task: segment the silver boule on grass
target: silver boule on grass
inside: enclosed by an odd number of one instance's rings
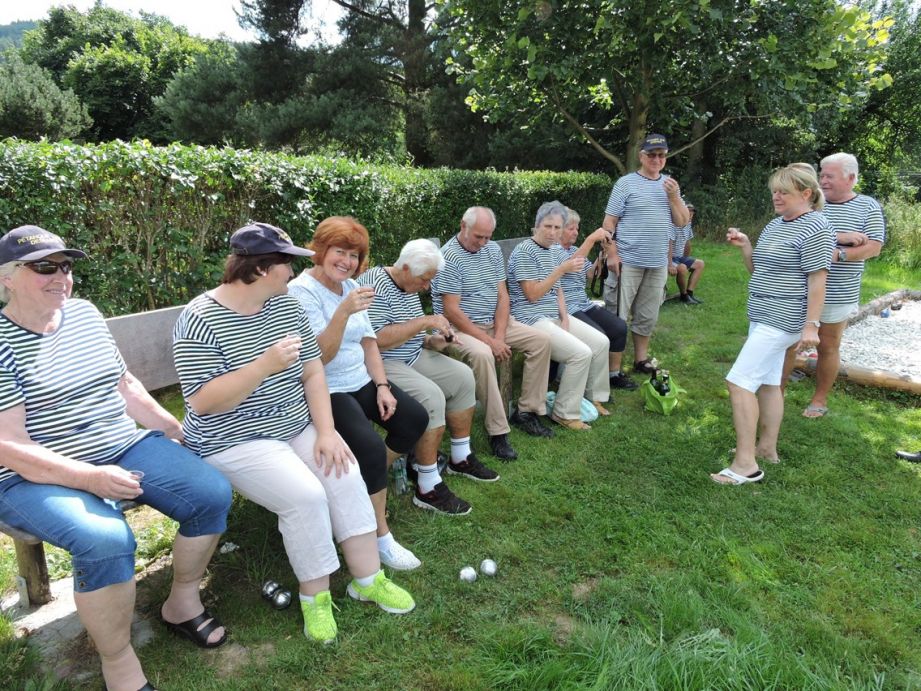
[[[492,577],[496,575],[497,571],[497,565],[495,561],[491,559],[487,558],[481,561],[479,569],[481,574]]]
[[[460,570],[459,575],[460,580],[466,582],[470,583],[475,582],[477,578],[477,574],[473,567],[469,566],[465,566]]]

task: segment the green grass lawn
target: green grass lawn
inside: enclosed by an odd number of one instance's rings
[[[421,569],[394,577],[417,597],[417,610],[400,618],[347,598],[345,574],[335,575],[332,587],[340,633],[337,645],[320,648],[303,638],[298,608],[275,612],[259,596],[261,581],[269,576],[296,588],[271,514],[238,499],[226,537],[241,547],[212,561],[208,594],[239,647],[203,653],[157,627],[157,640],[139,650],[149,678],[166,689],[497,689],[587,688],[612,689],[921,688],[921,539],[921,468],[893,458],[896,447],[921,448],[921,398],[839,383],[829,400],[831,413],[819,421],[800,417],[814,386],[811,378],[790,386],[779,449],[783,463],[767,467],[765,482],[742,487],[717,487],[707,475],[727,465],[734,436],[723,378],[745,338],[746,275],[736,249],[703,241],[694,248],[709,264],[697,294],[706,303],[694,308],[675,302],[665,304],[651,351],[688,392],[670,418],[643,411],[640,393],[617,393],[612,417],[598,420],[590,433],[558,430],[553,440],[535,440],[513,430],[519,461],[506,465],[485,457],[503,475],[499,484],[483,485],[451,478],[450,486],[475,506],[467,518],[436,517],[412,507],[407,495],[390,497],[391,522],[395,535],[425,562]],[[919,276],[871,262],[864,284],[864,301],[899,287],[917,287]],[[32,661],[20,658],[7,623],[0,620],[0,658],[7,659],[12,688],[39,678]],[[458,581],[458,569],[486,557],[499,562],[499,576],[469,584]],[[0,584],[11,589],[15,566],[5,542]],[[150,555],[163,550],[162,535],[152,537]],[[478,450],[487,447],[480,427],[473,439]]]

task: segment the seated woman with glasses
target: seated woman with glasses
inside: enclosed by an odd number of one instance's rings
[[[402,614],[416,606],[411,595],[391,582],[382,571],[377,549],[375,513],[350,449],[334,429],[329,392],[316,340],[307,317],[295,298],[287,295],[293,259],[314,253],[294,246],[285,231],[265,223],[253,223],[233,233],[221,285],[193,299],[181,314],[174,329],[174,354],[187,411],[184,424],[186,442],[229,479],[239,493],[276,514],[290,565],[298,578],[305,636],[317,642],[330,643],[338,636],[330,590],[330,576],[339,566],[334,537],[354,578],[346,588],[354,600],[373,602],[389,613]]]
[[[73,562],[74,596],[77,612],[99,652],[106,688],[121,691],[151,690],[130,641],[135,598],[135,539],[117,500],[131,500],[151,506],[180,523],[173,547],[173,584],[159,614],[167,627],[205,649],[219,646],[227,639],[223,627],[203,606],[198,592],[202,576],[225,525],[231,501],[231,487],[220,474],[178,443],[183,437],[178,421],[161,407],[128,371],[102,317],[90,302],[70,298],[73,286],[72,260],[87,257],[83,250],[67,248],[61,238],[36,226],[21,226],[0,237],[0,302],[4,302],[0,323],[0,520],[70,552]]]

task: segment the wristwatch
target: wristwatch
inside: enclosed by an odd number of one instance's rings
[[[807,324],[815,326],[816,328],[820,328],[821,324],[822,323],[818,320],[807,320],[806,323]]]
[[[847,254],[845,249],[839,248],[837,252],[837,261],[840,262],[846,262],[847,260]]]

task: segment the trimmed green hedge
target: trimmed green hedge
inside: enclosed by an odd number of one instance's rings
[[[79,272],[76,292],[92,300],[108,316],[184,303],[219,280],[230,233],[251,220],[267,221],[286,229],[298,244],[309,240],[317,223],[328,215],[353,215],[369,228],[373,260],[378,263],[392,261],[405,241],[421,237],[449,238],[457,229],[464,209],[475,204],[493,207],[499,221],[495,238],[527,235],[539,203],[556,198],[581,212],[586,228],[600,223],[612,180],[596,174],[531,172],[504,173],[442,169],[429,170],[364,164],[318,157],[300,157],[233,149],[175,145],[157,148],[145,142],[113,142],[94,146],[9,140],[0,142],[0,231],[28,223],[40,225],[91,253]]]

